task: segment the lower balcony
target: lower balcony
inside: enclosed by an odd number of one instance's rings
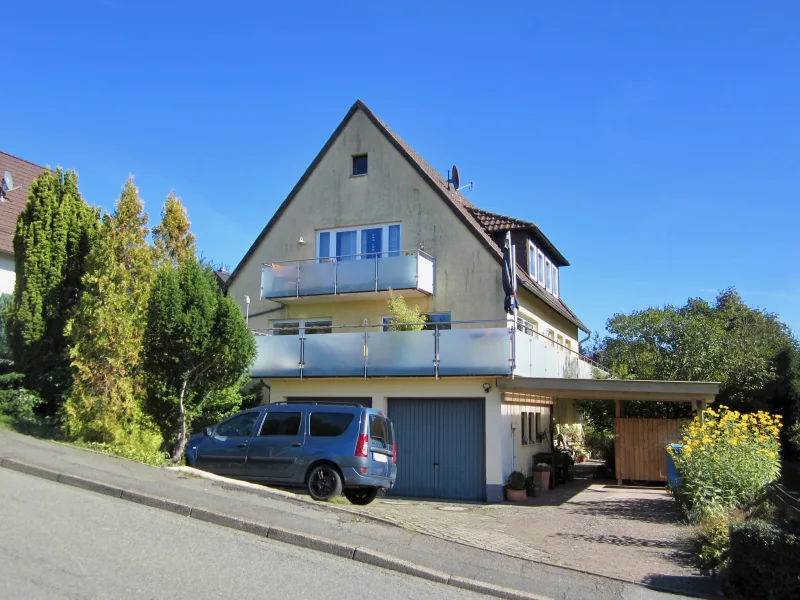
[[[261,295],[263,299],[279,299],[283,302],[319,296],[355,294],[378,298],[388,295],[389,290],[403,290],[408,295],[434,295],[435,259],[419,250],[375,253],[280,263],[267,263],[262,266],[261,285]]]
[[[259,354],[250,375],[255,378],[402,377],[503,376],[575,378],[591,379],[597,366],[584,357],[535,334],[522,333],[502,322],[452,322],[447,329],[431,326],[432,330],[412,331],[385,331],[383,326],[353,326],[332,328],[333,333],[280,335],[281,331],[254,331]]]

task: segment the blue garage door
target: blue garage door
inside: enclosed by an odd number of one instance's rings
[[[391,494],[399,496],[469,500],[485,500],[485,418],[483,398],[439,398],[433,399],[407,398],[389,398],[388,403],[389,416],[394,426],[398,450],[397,469],[397,480]]]

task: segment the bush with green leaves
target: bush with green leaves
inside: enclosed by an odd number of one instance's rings
[[[524,474],[518,471],[513,471],[509,476],[507,480],[507,485],[509,490],[519,491],[526,490],[526,478]]]
[[[5,421],[18,432],[29,434],[37,434],[45,426],[42,420],[36,413],[38,407],[42,405],[43,399],[36,393],[25,388],[0,390],[0,414],[6,417]]]
[[[779,438],[781,417],[764,412],[745,414],[721,406],[719,412],[707,409],[683,429],[681,441],[682,449],[675,453],[670,445],[666,450],[672,455],[681,478],[681,486],[673,491],[689,517],[699,521],[706,515],[718,509],[743,508],[759,499],[768,483],[776,480],[780,477]]]
[[[800,600],[800,532],[796,526],[792,526],[787,523],[776,523],[759,519],[754,519],[733,525],[730,532],[730,545],[727,563],[722,571],[723,580],[732,596],[756,600]]]

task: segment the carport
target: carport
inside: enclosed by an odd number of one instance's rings
[[[719,391],[719,383],[713,382],[658,381],[638,380],[541,378],[500,378],[497,383],[504,395],[521,393],[552,398],[554,402],[572,400],[613,400],[616,404],[615,433],[615,471],[619,486],[625,480],[666,481],[666,472],[664,448],[678,439],[679,429],[683,422],[678,419],[622,418],[622,402],[632,400],[658,402],[690,402],[694,411],[701,411],[709,404],[713,403]]]

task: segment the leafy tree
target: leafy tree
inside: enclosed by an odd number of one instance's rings
[[[80,196],[76,172],[59,170],[55,172],[46,171],[32,182],[25,208],[18,218],[14,240],[16,280],[13,305],[8,315],[8,336],[16,368],[26,375],[26,385],[43,396],[45,413],[53,414],[71,385],[71,374],[64,327],[81,292],[86,259],[94,240],[98,224],[98,211],[88,206]]]
[[[153,235],[157,264],[162,265],[168,264],[177,265],[186,260],[194,258],[196,250],[195,237],[190,231],[190,222],[186,211],[175,192],[170,192],[162,210],[162,222],[153,229]]]
[[[73,387],[65,406],[65,427],[71,436],[94,442],[158,446],[162,440],[147,431],[141,409],[142,391],[140,364],[144,320],[155,270],[152,259],[152,249],[147,242],[147,215],[131,176],[125,183],[113,214],[104,216],[98,239],[87,259],[87,271],[83,279],[84,290],[76,307],[74,316],[66,326],[71,344],[70,356],[75,374]]]
[[[387,305],[390,316],[391,324],[388,329],[391,331],[418,331],[424,328],[425,317],[419,310],[418,305],[409,306],[402,295],[396,294],[390,290],[390,295],[387,301]]]
[[[798,419],[798,394],[800,390],[800,360],[798,356],[798,343],[787,326],[774,314],[748,307],[734,289],[722,290],[713,304],[700,299],[690,299],[684,307],[668,306],[637,311],[627,315],[614,315],[607,323],[608,336],[592,344],[591,353],[611,368],[612,375],[619,378],[698,381],[705,380],[721,382],[719,403],[744,412],[767,410],[783,414],[786,421],[792,423]],[[677,418],[689,416],[690,406],[684,403],[624,402],[624,416]],[[579,406],[590,420],[601,429],[613,424],[613,406],[599,402],[580,402]]]
[[[157,273],[148,310],[144,341],[144,370],[146,374],[147,410],[166,439],[175,439],[172,461],[179,463],[186,443],[189,427],[206,413],[223,411],[241,401],[237,389],[255,359],[256,351],[255,340],[247,328],[243,315],[234,301],[220,293],[212,269],[194,260],[188,260],[175,267],[162,268]]]

